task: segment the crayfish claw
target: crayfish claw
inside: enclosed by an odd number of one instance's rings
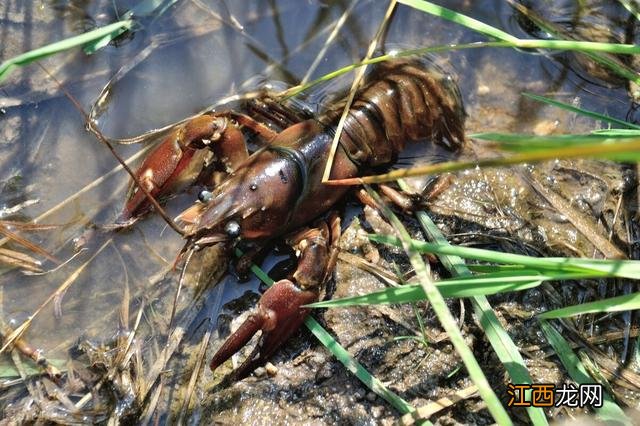
[[[256,312],[252,313],[236,332],[231,335],[213,357],[210,366],[212,370],[216,369],[249,342],[259,329],[263,331],[258,345],[254,351],[234,373],[234,378],[239,380],[245,377],[257,367],[266,361],[300,326],[309,312],[304,306],[317,300],[318,294],[314,291],[302,290],[290,281],[285,279],[277,282],[263,294],[259,302]]]
[[[250,315],[248,319],[225,341],[223,345],[216,353],[213,357],[210,363],[211,370],[214,371],[227,360],[237,352],[250,341],[253,336],[261,329],[265,319],[258,313],[255,313]]]

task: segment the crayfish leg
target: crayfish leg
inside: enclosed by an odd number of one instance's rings
[[[260,342],[254,351],[233,374],[234,379],[242,379],[267,360],[300,326],[310,311],[305,306],[318,300],[321,288],[331,274],[337,258],[340,223],[338,215],[332,215],[329,224],[322,222],[315,228],[305,229],[293,235],[288,241],[296,251],[299,261],[292,280],[286,279],[277,282],[265,292],[259,301],[257,309],[225,342],[212,358],[211,367],[214,370],[244,346],[258,330],[262,330]]]

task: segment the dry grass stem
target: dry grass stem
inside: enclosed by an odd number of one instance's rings
[[[327,161],[322,179],[322,183],[329,182],[334,158],[342,132],[344,125],[358,88],[367,68],[367,65],[361,67],[356,71],[354,79],[348,95],[346,101],[343,112],[337,125]],[[391,0],[376,34],[370,43],[364,60],[370,59],[374,53],[380,39],[384,33],[388,22],[397,4],[397,0]]]
[[[26,321],[14,330],[5,340],[4,344],[0,350],[0,354],[4,352],[9,347],[14,344],[16,340],[24,334],[31,324],[34,318],[52,301],[64,294],[68,289],[77,279],[84,270],[104,249],[108,245],[112,243],[112,239],[109,239],[85,262],[72,273],[36,310]]]
[[[11,231],[2,223],[0,223],[0,233],[11,240],[27,248],[33,252],[37,253],[45,257],[55,263],[59,265],[60,261],[43,248],[32,242],[22,237]]]
[[[617,247],[607,238],[598,232],[596,224],[589,218],[570,206],[570,204],[557,194],[541,185],[535,178],[523,175],[524,180],[544,199],[569,220],[576,228],[580,232],[608,259],[627,259],[627,255]]]
[[[454,405],[458,402],[467,399],[476,395],[478,390],[476,386],[473,385],[457,392],[450,397],[444,397],[421,407],[417,408],[415,412],[405,415],[401,418],[399,423],[404,426],[408,426],[427,419],[437,412]]]

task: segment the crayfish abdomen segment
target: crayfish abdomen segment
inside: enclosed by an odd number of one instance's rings
[[[426,138],[453,151],[459,150],[464,142],[464,124],[465,114],[460,93],[451,76],[445,73],[434,65],[418,60],[407,60],[399,59],[378,64],[368,79],[368,83],[358,92],[347,116],[340,142],[350,159],[362,167],[374,167],[393,163],[407,141],[413,141]],[[335,125],[342,108],[338,107],[329,111],[321,120],[328,125]]]

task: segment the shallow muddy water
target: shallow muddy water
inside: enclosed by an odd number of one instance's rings
[[[0,411],[5,418],[74,422],[105,421],[109,419],[175,421],[184,411],[189,422],[254,423],[392,423],[400,414],[357,381],[305,331],[295,338],[273,359],[279,374],[254,378],[221,388],[206,366],[197,374],[196,390],[189,403],[182,402],[205,335],[210,334],[205,361],[228,332],[229,320],[254,304],[259,281],[253,276],[242,282],[227,267],[230,259],[215,250],[202,251],[187,272],[186,287],[175,297],[180,270],[172,267],[184,241],[156,215],[149,215],[125,232],[100,231],[99,225],[113,224],[123,205],[128,179],[106,147],[85,130],[85,120],[47,72],[53,74],[88,113],[111,79],[110,93],[96,122],[108,138],[128,138],[165,126],[215,105],[227,97],[253,90],[268,82],[287,87],[362,59],[383,18],[386,4],[372,1],[312,1],[224,2],[198,0],[177,2],[158,16],[141,18],[138,31],[88,57],[77,49],[19,69],[0,85],[0,220],[32,220],[57,227],[24,235],[65,261],[75,254],[74,240],[85,238],[84,250],[61,268],[43,275],[27,275],[9,268],[0,269],[0,316],[11,328],[21,325],[76,271],[78,277],[36,315],[24,338],[77,380],[61,382],[75,404],[99,382],[98,373],[122,361],[112,347],[135,330],[133,364],[93,400],[76,413],[59,400],[29,412],[30,402],[50,391],[33,379],[0,387]],[[631,168],[597,161],[565,161],[509,169],[457,173],[450,188],[430,208],[452,242],[534,254],[603,257],[594,244],[529,183],[532,177],[560,196],[582,215],[596,219],[595,228],[623,246],[634,240],[633,201],[625,201],[626,219],[617,221],[617,203],[635,184]],[[622,119],[636,117],[628,86],[575,54],[483,48],[438,54],[433,61],[452,73],[460,88],[467,114],[466,132],[502,132],[546,134],[579,133],[601,128],[604,124],[522,97],[522,92],[536,93]],[[392,338],[418,329],[411,307],[322,311],[317,316],[362,363],[415,407],[471,384],[447,340],[426,347]],[[45,44],[109,22],[136,3],[104,1],[7,1],[0,5],[0,61]],[[619,3],[558,1],[540,13],[566,30],[596,41],[635,41],[636,26]],[[384,36],[383,51],[486,40],[463,27],[399,5]],[[525,348],[545,344],[533,321],[518,314],[554,308],[553,297],[541,289],[494,299],[517,343]],[[462,1],[440,3],[519,37],[543,36],[503,0]],[[337,268],[334,298],[379,289],[382,283],[341,259]],[[369,245],[354,236],[362,221],[367,230],[385,225],[373,214],[349,203],[357,219],[344,221],[343,251],[363,255]],[[464,332],[485,363],[501,397],[507,382],[468,311]],[[493,422],[477,397],[442,415],[441,422]],[[534,381],[560,383],[565,375],[558,361],[531,350],[529,359],[535,368]],[[565,304],[619,291],[619,287],[576,285],[553,292]],[[304,99],[313,108],[326,106],[326,99],[350,84],[351,74],[312,90]],[[196,189],[172,198],[166,208],[172,218],[196,199]],[[471,140],[463,155],[470,158],[492,153],[486,144]],[[423,306],[427,326],[435,337],[441,332],[434,315]],[[400,254],[382,248],[380,264],[389,268]],[[263,266],[267,271],[289,258],[286,254],[271,254]],[[136,155],[144,145],[136,144],[117,147],[124,159]],[[347,16],[335,40],[323,47],[341,16]],[[622,317],[603,324],[602,332],[615,328]],[[425,161],[411,157],[401,160],[402,166]],[[167,367],[158,360],[168,353],[173,355]],[[127,385],[124,376],[145,377]],[[2,354],[2,365],[13,366],[11,358]],[[144,402],[135,398],[152,388]],[[323,53],[314,70],[307,76],[319,53]],[[460,314],[458,300],[450,304]]]

